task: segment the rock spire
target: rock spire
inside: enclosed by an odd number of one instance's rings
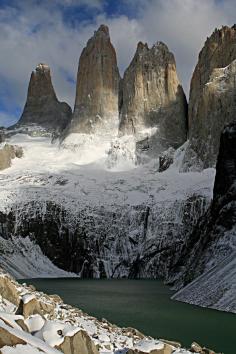
[[[63,130],[71,119],[71,109],[68,104],[63,102],[59,102],[52,84],[50,69],[48,65],[42,63],[37,65],[36,69],[32,72],[28,88],[27,98],[23,112],[20,119],[17,124],[17,126],[22,125],[35,124],[51,130]]]
[[[189,105],[189,135],[190,143],[184,159],[184,170],[195,169],[201,169],[215,166],[219,148],[221,131],[225,125],[235,119],[236,110],[236,27],[235,24],[232,28],[225,26],[220,29],[215,30],[211,36],[206,41],[200,53],[197,65],[194,71],[191,83]]]
[[[150,48],[146,44],[139,42],[133,59],[125,72],[120,87],[119,109],[120,113],[120,130],[121,134],[133,134],[138,135],[147,128],[152,128],[156,129],[154,136],[150,139],[148,144],[150,149],[150,142],[154,143],[155,147],[155,152],[161,152],[171,147],[175,148],[183,144],[186,139],[187,131],[187,107],[186,98],[177,76],[176,67],[174,56],[163,42],[158,42]]]
[[[89,39],[86,46],[83,50],[79,62],[77,78],[76,96],[73,117],[69,131],[69,133],[73,132],[90,134],[103,132],[108,133],[118,128],[118,89],[120,77],[117,65],[116,53],[110,39],[108,26],[102,25],[95,31],[93,37]]]

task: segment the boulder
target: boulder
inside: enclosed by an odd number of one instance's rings
[[[160,341],[150,340],[144,339],[137,343],[133,348],[128,350],[127,353],[128,354],[171,354],[173,351],[174,347],[166,343],[164,343]]]
[[[202,353],[202,348],[198,343],[194,342],[191,344],[191,351],[195,353]]]
[[[22,339],[18,337],[9,331],[8,332],[7,326],[2,327],[0,322],[0,348],[4,347],[5,346],[15,346],[18,344],[26,344],[26,342]]]
[[[119,99],[119,105],[120,123],[119,130],[121,135],[128,134],[134,134],[138,141],[144,141],[140,144],[139,149],[149,151],[149,154],[156,156],[170,147],[176,148],[183,144],[186,140],[187,134],[187,104],[185,94],[177,76],[175,58],[164,43],[158,42],[150,48],[145,44],[139,42],[134,57],[129,66],[126,70],[120,86]]]
[[[26,324],[23,319],[16,319],[15,321],[17,325],[21,327],[23,331],[28,332],[29,332],[29,330]]]
[[[14,283],[12,279],[9,277],[4,275],[0,277],[0,293],[3,298],[9,301],[15,305],[18,306],[20,302],[20,297],[17,288]]]
[[[98,350],[90,337],[85,331],[81,330],[77,332],[72,336],[66,336],[64,337],[64,341],[58,346],[55,348],[60,350],[65,354],[99,354]]]
[[[80,58],[77,77],[76,98],[72,121],[68,133],[84,133],[88,134],[93,133],[112,132],[117,130],[118,122],[118,89],[120,77],[117,65],[116,53],[110,39],[108,26],[102,25],[95,31],[93,37],[89,39],[86,46],[83,50]]]
[[[25,316],[24,317],[24,318],[28,318],[29,316],[37,314],[41,315],[45,315],[46,314],[51,316],[52,317],[54,316],[55,304],[51,302],[45,302],[38,299],[33,295],[32,294],[28,294],[23,296],[21,300],[18,308],[16,314]]]
[[[172,341],[164,339],[160,339],[160,341],[161,341],[176,348],[181,348],[182,347],[181,343],[174,341]]]

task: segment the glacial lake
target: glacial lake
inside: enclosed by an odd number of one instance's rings
[[[58,278],[56,279],[29,279],[19,281],[22,283],[32,284],[40,291],[50,294],[57,294],[62,298],[64,302],[80,308],[87,313],[100,319],[105,318],[111,322],[124,327],[130,326],[138,329],[142,332],[153,337],[179,341],[184,346],[189,346],[194,341],[213,349],[217,352],[222,352],[225,354],[236,354],[236,315],[203,308],[171,300],[172,291],[160,281],[154,280],[90,280],[71,278]]]

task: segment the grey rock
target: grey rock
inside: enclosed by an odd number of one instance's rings
[[[72,121],[67,133],[86,133],[86,134],[103,132],[107,133],[110,131],[117,130],[118,122],[118,89],[120,77],[117,65],[116,53],[110,39],[108,26],[101,25],[92,38],[87,42],[87,46],[83,50],[79,62],[77,81],[76,98]]]
[[[64,102],[59,102],[52,84],[50,69],[46,64],[39,64],[33,72],[32,72],[28,89],[27,97],[23,112],[18,123],[13,127],[17,128],[23,126],[31,125],[35,125],[40,126],[49,130],[58,131],[62,131],[67,126],[71,119],[72,111],[68,104]]]
[[[170,147],[176,148],[183,144],[186,140],[187,134],[187,105],[185,95],[177,77],[176,66],[174,55],[170,52],[165,44],[161,42],[156,43],[152,48],[148,48],[148,45],[139,42],[134,58],[125,72],[124,77],[120,84],[119,99],[120,125],[119,128],[121,134],[134,134],[139,142],[137,149],[140,151],[147,151],[152,155],[156,156]],[[152,137],[146,136],[142,139],[142,132],[148,128],[154,128]]]
[[[185,248],[180,256],[179,261],[175,266],[175,271],[181,269],[184,265],[184,270],[180,271],[176,279],[179,287],[184,287],[173,298],[177,300],[186,302],[206,307],[210,307],[227,311],[236,312],[236,299],[235,295],[236,283],[236,258],[235,245],[236,223],[236,190],[235,186],[236,176],[236,122],[233,122],[226,126],[221,136],[220,143],[220,148],[216,168],[216,174],[213,195],[213,202],[204,216],[200,218],[192,233],[187,237]]]
[[[220,137],[224,125],[231,122],[235,118],[236,110],[236,65],[235,61],[236,57],[236,26],[230,27],[224,26],[219,30],[215,30],[213,34],[207,39],[199,55],[199,59],[192,78],[191,83],[189,105],[189,138],[190,142],[184,159],[183,168],[184,171],[191,170],[202,170],[202,169],[215,166],[219,149]]]

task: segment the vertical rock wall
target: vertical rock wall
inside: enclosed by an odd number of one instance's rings
[[[236,65],[234,61],[236,58],[236,26],[230,27],[224,26],[219,30],[215,30],[213,34],[207,39],[199,55],[199,59],[192,78],[191,83],[189,106],[189,135],[190,143],[184,161],[184,170],[195,169],[201,169],[215,166],[217,156],[219,149],[220,135],[224,125],[235,119],[236,107]]]
[[[50,69],[46,64],[39,64],[33,72],[32,72],[29,84],[27,98],[25,106],[22,115],[16,126],[33,124],[41,126],[47,129],[51,129],[60,131],[64,129],[70,121],[72,112],[68,104],[59,102],[56,96],[52,83]]]
[[[87,45],[83,50],[79,62],[75,104],[72,122],[68,133],[84,133],[88,134],[93,133],[108,133],[117,130],[118,126],[118,89],[120,77],[117,65],[116,53],[114,48],[110,41],[109,30],[107,26],[101,25],[92,38],[89,39]]]
[[[120,130],[121,134],[133,134],[138,136],[147,129],[153,128],[153,137],[150,138],[148,144],[150,149],[154,147],[154,152],[157,154],[171,147],[177,148],[186,141],[187,133],[187,105],[185,95],[177,77],[176,66],[174,56],[163,42],[156,43],[152,48],[148,48],[148,45],[140,42],[137,47],[135,55],[131,63],[125,72],[120,88],[119,111],[120,109]]]

